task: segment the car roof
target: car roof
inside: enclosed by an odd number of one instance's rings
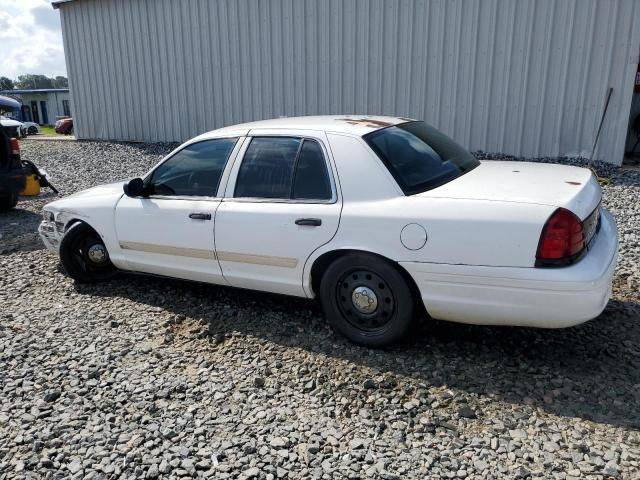
[[[373,131],[416,120],[400,117],[357,115],[326,115],[318,116],[285,117],[239,124],[225,127],[205,133],[196,138],[200,140],[228,135],[246,134],[253,130],[281,129],[286,130],[313,130],[362,136]]]

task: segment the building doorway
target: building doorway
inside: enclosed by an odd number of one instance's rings
[[[40,103],[42,119],[43,124],[49,124],[48,119],[47,105],[46,101],[40,101]]]
[[[29,106],[25,105],[21,105],[21,112],[22,120],[25,121],[31,122],[32,120],[31,112]]]
[[[31,101],[31,111],[33,122],[40,124],[39,118],[38,105],[37,101]]]

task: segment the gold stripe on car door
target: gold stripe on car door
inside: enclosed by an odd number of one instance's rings
[[[287,257],[283,257],[259,255],[245,254],[221,251],[217,252],[217,256],[220,261],[224,261],[242,263],[289,268],[295,268],[298,263],[298,259]]]
[[[148,253],[152,253],[186,257],[206,259],[216,259],[215,253],[211,250],[210,250],[176,247],[162,245],[134,242],[120,242],[120,247],[124,250],[130,250]]]
[[[216,253],[210,250],[187,248],[136,242],[120,242],[120,247],[124,250],[129,250],[142,252],[195,258],[210,259],[216,259]],[[285,268],[296,268],[298,264],[297,258],[247,254],[220,251],[217,255],[217,258],[221,261],[280,267]]]

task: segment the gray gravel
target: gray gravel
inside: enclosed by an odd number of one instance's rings
[[[640,478],[640,327],[639,322],[640,174],[606,168],[611,184],[605,188],[605,202],[618,219],[621,237],[621,260],[615,283],[614,298],[600,318],[579,327],[560,331],[463,326],[441,322],[425,322],[401,345],[381,352],[355,347],[330,331],[314,303],[262,293],[133,276],[97,286],[77,286],[60,272],[56,257],[43,250],[35,233],[42,205],[53,197],[20,201],[17,210],[0,217],[0,478],[158,478],[195,477],[272,479],[279,478],[559,478]],[[46,168],[62,191],[70,193],[92,185],[144,173],[171,145],[133,145],[81,142],[24,142],[22,155]]]

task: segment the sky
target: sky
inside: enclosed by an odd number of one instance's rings
[[[59,75],[67,76],[63,47],[59,12],[51,7],[50,0],[0,0],[0,76],[4,76],[14,80],[20,75],[28,73],[45,75],[52,77]]]

